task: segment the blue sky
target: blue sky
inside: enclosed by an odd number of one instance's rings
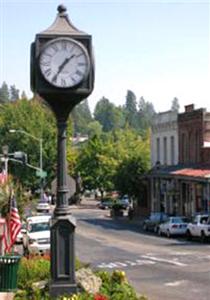
[[[92,111],[97,101],[104,96],[117,105],[125,104],[125,97],[128,89],[132,90],[137,96],[137,100],[142,96],[148,101],[152,101],[157,112],[170,109],[172,99],[177,96],[182,110],[186,104],[194,103],[196,108],[205,107],[210,111],[210,1],[178,0],[159,1],[141,0],[108,1],[98,0],[92,1],[79,0],[75,1],[63,1],[66,6],[72,23],[78,28],[92,35],[94,47],[96,68],[95,90],[89,98],[89,104]],[[25,90],[28,96],[31,96],[29,79],[30,75],[30,44],[35,39],[35,34],[49,27],[54,21],[57,11],[57,7],[62,1],[46,0],[0,0],[0,86],[4,80],[10,85],[15,84],[21,91]]]

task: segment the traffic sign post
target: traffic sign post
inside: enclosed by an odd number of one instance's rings
[[[36,176],[41,177],[39,178],[43,178],[47,177],[47,172],[42,170],[37,170],[36,172]]]

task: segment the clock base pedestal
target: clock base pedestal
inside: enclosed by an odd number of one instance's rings
[[[64,282],[51,282],[50,285],[49,289],[50,293],[51,299],[58,297],[62,295],[66,295],[70,296],[71,295],[76,294],[80,291],[79,290],[77,286],[75,282],[75,284],[71,284]]]
[[[51,271],[50,294],[51,298],[62,295],[67,294],[72,294],[76,293],[77,289],[75,277],[75,244],[74,239],[76,224],[76,220],[71,214],[66,216],[55,216],[52,218],[51,233]]]

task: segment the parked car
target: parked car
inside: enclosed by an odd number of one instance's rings
[[[158,234],[161,235],[167,235],[165,236],[170,237],[173,235],[184,235],[186,234],[187,226],[189,221],[190,220],[185,217],[177,216],[174,216],[170,217],[163,223],[159,225]]]
[[[50,222],[51,216],[49,215],[38,215],[40,216],[36,216],[28,217],[26,220],[26,230],[24,234],[23,235],[23,245],[24,255],[32,253],[37,254],[42,254],[49,251],[50,249]]]
[[[102,199],[98,205],[99,208],[102,209],[111,209],[114,203],[114,201],[110,198],[105,198],[103,199]]]
[[[130,203],[129,199],[127,195],[124,195],[123,197],[117,200],[117,203],[121,205],[122,205],[123,209],[127,209],[129,207]]]
[[[39,201],[36,207],[37,212],[48,213],[50,212],[50,208],[51,208],[49,203],[45,201]]]
[[[153,214],[152,212],[148,218],[144,220],[143,225],[143,229],[146,231],[151,231],[158,232],[159,226],[160,224],[164,222],[168,219],[168,215],[166,213],[162,212],[154,212]]]
[[[193,237],[198,237],[203,242],[208,238],[210,237],[210,215],[208,214],[199,214],[195,215],[192,221],[188,224],[186,233],[187,237],[189,240]]]

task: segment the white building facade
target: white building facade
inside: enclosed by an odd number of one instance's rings
[[[157,212],[176,213],[177,209],[177,200],[175,196],[171,194],[171,191],[176,189],[177,182],[167,177],[163,177],[157,174],[155,175],[156,170],[158,170],[179,164],[178,163],[178,111],[167,111],[159,113],[154,116],[151,128],[151,160],[153,172],[150,181],[151,188],[150,191],[150,197],[151,201],[150,206],[152,212]]]
[[[177,111],[168,111],[166,112],[159,113],[154,116],[151,129],[151,159],[152,167],[154,167],[157,163],[161,165],[174,165],[178,164],[178,127],[177,118],[178,114]]]

